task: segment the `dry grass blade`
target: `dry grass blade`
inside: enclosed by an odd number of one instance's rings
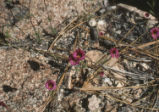
[[[78,18],[79,17],[75,18],[71,21],[73,22],[71,22],[60,32],[56,38],[51,44],[48,50],[51,51],[49,50],[53,49],[54,45],[59,38],[65,33],[66,33],[66,31]]]
[[[44,112],[45,109],[48,104],[52,101],[54,96],[57,92],[58,90],[59,92],[59,89],[62,83],[65,76],[65,72],[68,70],[69,64],[68,64],[65,69],[64,71],[65,71],[62,75],[56,89],[57,90],[52,92],[52,93],[47,100],[40,108],[39,110],[42,112]]]
[[[148,85],[144,84],[144,85],[133,86],[125,87],[85,87],[87,88],[83,87],[79,89],[82,91],[99,91],[112,90],[125,89],[137,89],[142,88],[155,87],[159,85],[159,84]]]
[[[159,43],[159,40],[156,41],[145,43],[136,47],[136,48],[140,49],[144,49],[144,48],[152,45],[155,44]],[[133,49],[135,49],[134,47]]]
[[[116,45],[117,44],[117,40],[114,39],[106,36],[99,36],[99,38],[103,38],[103,39],[111,41]]]
[[[151,54],[145,51],[143,51],[136,49],[129,49],[136,52],[142,54],[146,55],[156,60],[159,60],[159,58],[154,56]]]
[[[155,111],[159,111],[159,109],[157,108],[151,108],[140,106],[134,105],[128,102],[121,100],[120,99],[110,95],[111,94],[105,94],[105,96],[111,99],[117,101],[115,102],[120,102],[125,104],[128,105],[132,106],[132,107],[144,109],[149,110]]]
[[[136,23],[124,36],[121,40],[120,38],[120,41],[118,43],[119,45],[122,41],[123,40],[131,33],[131,31],[136,27]]]
[[[146,32],[141,35],[134,41],[129,45],[132,46],[138,41],[136,40],[138,40],[146,34],[148,32]],[[120,53],[125,53],[126,51],[127,49],[128,51],[129,46],[127,46],[127,47],[123,49]]]

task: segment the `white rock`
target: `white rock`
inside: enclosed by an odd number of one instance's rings
[[[61,101],[62,99],[64,90],[62,89],[60,89],[60,91],[58,95],[58,101]]]
[[[93,27],[96,26],[97,23],[95,19],[93,18],[89,21],[89,25]]]
[[[147,25],[148,28],[152,28],[154,25],[158,23],[158,21],[153,19],[149,19],[151,20],[148,20]]]
[[[106,12],[106,10],[105,9],[101,9],[99,12],[102,14]]]
[[[118,7],[114,6],[110,6],[112,7],[108,7],[108,11],[114,10]]]
[[[94,94],[92,97],[88,99],[89,103],[88,108],[89,108],[91,112],[98,112],[99,110],[99,105],[101,101],[101,99],[97,98]]]
[[[150,68],[148,64],[144,63],[142,63],[142,66],[145,68],[143,69],[147,69],[146,70]]]
[[[110,84],[108,85],[112,85],[112,80],[111,82],[110,78],[104,78],[104,82]]]
[[[119,83],[118,83],[117,87],[123,87],[123,84]]]
[[[88,65],[91,65],[91,61],[93,63],[99,62],[97,61],[100,60],[100,57],[101,59],[104,54],[100,51],[96,50],[90,50],[92,51],[88,51],[86,54],[86,60],[88,61]]]
[[[124,83],[117,81],[114,83],[117,84],[117,87],[124,87]]]
[[[107,7],[109,6],[109,1],[107,0],[102,1],[104,2],[104,6]]]
[[[105,21],[106,20],[99,20],[97,24],[97,27],[98,31],[105,31],[107,26],[108,26]]]
[[[131,98],[127,98],[127,101],[130,103],[132,103],[133,100]]]
[[[121,30],[117,30],[119,31],[116,31],[117,34],[121,34]]]

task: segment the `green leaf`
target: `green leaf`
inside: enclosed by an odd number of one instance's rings
[[[52,35],[56,35],[57,33],[57,32],[56,28],[51,28],[52,32]]]
[[[7,32],[6,30],[5,35],[6,39],[7,38],[11,37],[8,30]]]
[[[150,10],[149,9],[149,13],[150,13],[154,16],[155,15],[154,11]]]

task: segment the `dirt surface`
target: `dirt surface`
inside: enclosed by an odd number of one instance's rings
[[[122,4],[118,4],[116,7],[107,6],[106,1],[78,0],[5,0],[1,0],[0,3],[0,82],[0,111],[9,112],[7,111],[16,112],[111,112],[143,112],[158,111],[158,80],[158,54],[159,52],[156,45],[158,41],[154,42],[149,32],[152,27],[158,27],[158,21],[151,15],[147,18],[144,17],[144,12],[133,7]],[[71,66],[69,62],[69,55],[78,48],[83,49],[87,58],[76,66]],[[45,88],[46,81],[51,79],[57,82],[57,89],[54,91],[50,91]],[[113,46],[119,49],[120,57],[116,59],[112,58],[109,51]],[[89,25],[90,21],[93,17],[97,24],[93,26]],[[157,50],[152,50],[155,46]],[[100,36],[100,32],[102,32],[102,36]],[[101,73],[105,73],[102,75],[98,75]],[[5,107],[2,102],[7,105]]]
[[[82,14],[84,12],[89,9],[93,2],[89,1],[81,0],[74,0],[76,1],[68,0],[36,0],[0,0],[0,27],[1,39],[0,44],[5,44],[6,40],[14,45],[15,45],[28,47],[34,45],[40,48],[45,50],[48,49],[48,45],[42,45],[42,48],[38,42],[41,42],[45,44],[55,36],[56,31],[53,30],[67,18],[73,18],[78,15]],[[58,74],[53,72],[57,70],[52,70],[50,63],[49,65],[49,60],[42,55],[31,51],[27,51],[22,48],[5,47],[1,47],[0,50],[0,94],[0,101],[4,102],[12,112],[40,112],[39,108],[44,102],[48,96],[48,91],[45,87],[45,82],[49,79],[56,80]],[[7,111],[5,107],[0,106],[0,111]],[[35,39],[34,44],[30,41],[25,41],[26,39],[30,40]],[[2,41],[4,37],[5,41]]]

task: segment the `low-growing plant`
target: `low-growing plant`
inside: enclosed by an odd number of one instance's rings
[[[149,12],[151,14],[154,16],[156,16],[159,20],[159,0],[151,0],[147,1],[148,6],[150,7]]]

